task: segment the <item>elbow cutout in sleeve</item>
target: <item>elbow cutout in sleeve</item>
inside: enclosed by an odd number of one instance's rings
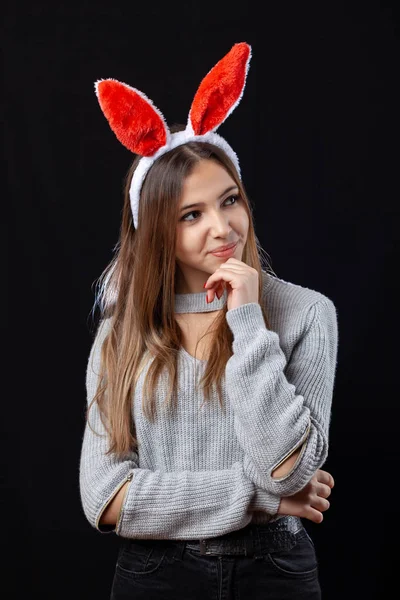
[[[123,505],[126,498],[127,493],[127,489],[133,477],[133,473],[134,472],[130,471],[123,480],[113,492],[107,501],[100,510],[95,524],[95,528],[102,533],[118,532],[119,521],[120,522]],[[123,501],[121,505],[118,517],[116,524],[105,524],[99,522],[104,512],[108,506],[110,504],[117,494],[126,483],[127,483]]]
[[[307,428],[305,432],[299,442],[276,464],[272,468],[270,472],[271,476],[276,482],[284,480],[291,475],[296,468],[300,461],[302,457],[306,447],[311,428],[311,422],[309,421]],[[281,477],[272,477],[273,472],[277,469],[299,449],[302,445],[302,448],[294,464],[290,470],[286,474]]]

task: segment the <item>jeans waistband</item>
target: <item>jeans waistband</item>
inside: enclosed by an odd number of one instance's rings
[[[258,525],[250,524],[240,530],[234,531],[219,537],[195,540],[188,540],[185,542],[186,548],[197,551],[202,555],[238,555],[253,556],[258,552],[264,552],[276,550],[288,550],[294,546],[296,542],[296,537],[300,531],[304,531],[304,526],[300,518],[288,515],[268,523]]]

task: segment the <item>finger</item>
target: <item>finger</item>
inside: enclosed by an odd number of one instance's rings
[[[213,274],[211,274],[205,283],[204,286],[205,289],[209,289],[213,288],[217,284],[218,284],[222,281],[227,281],[228,283],[231,279],[239,274],[243,273],[243,269],[237,268],[233,268],[232,269],[230,265],[226,265],[226,268],[219,267]]]
[[[223,294],[224,290],[224,284],[221,282],[216,291],[216,294],[218,298],[219,300]]]
[[[320,511],[310,507],[307,511],[305,518],[306,518],[318,524],[322,522],[324,517],[322,513]]]
[[[213,301],[215,297],[216,291],[220,288],[221,284],[221,280],[220,278],[216,279],[214,276],[214,279],[209,278],[205,284],[204,286],[207,291],[206,293],[206,297],[207,303],[209,303]]]
[[[231,269],[232,271],[239,272],[245,272],[245,270],[247,269],[243,268],[243,264],[241,264],[235,265],[231,263],[226,262],[221,264],[220,265],[218,268],[223,269],[221,268],[227,269]]]
[[[220,282],[216,282],[212,287],[208,287],[207,292],[207,302],[209,303],[214,301],[216,295],[218,295],[217,292],[221,286],[221,284]]]
[[[208,297],[208,303],[213,301],[215,297],[217,290],[221,289],[223,291],[225,284],[225,280],[228,284],[232,279],[232,274],[227,271],[221,275],[217,273],[213,274],[207,281],[204,286],[207,291],[206,299]]]
[[[330,503],[327,499],[320,497],[316,497],[314,501],[312,503],[312,507],[317,510],[323,512],[329,509],[330,507]]]
[[[329,487],[333,488],[334,484],[334,480],[332,476],[329,472],[319,469],[316,474],[317,478],[318,481],[324,484],[329,485]]]
[[[208,303],[212,302],[215,300],[215,296],[217,296],[219,300],[223,293],[223,284],[219,283],[217,285],[212,288],[210,288],[207,292]]]
[[[318,496],[319,496],[323,498],[327,498],[331,495],[332,491],[330,487],[330,486],[324,484],[318,483],[315,487]]]

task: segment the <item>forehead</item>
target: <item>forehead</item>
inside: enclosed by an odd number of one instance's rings
[[[224,167],[214,160],[203,159],[196,164],[192,172],[185,180],[183,187],[182,203],[189,199],[202,201],[207,196],[220,195],[226,188],[236,185],[235,181],[229,174]]]

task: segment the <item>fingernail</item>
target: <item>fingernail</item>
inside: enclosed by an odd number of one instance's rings
[[[207,282],[208,281],[206,281],[203,286],[203,288],[206,288]]]

